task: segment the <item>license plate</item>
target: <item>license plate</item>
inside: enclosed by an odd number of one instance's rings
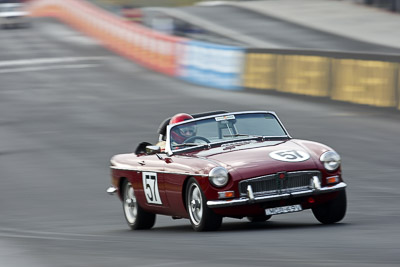
[[[291,205],[289,206],[285,206],[273,208],[269,208],[265,210],[265,214],[268,215],[273,215],[289,213],[301,211],[302,209],[301,205]]]

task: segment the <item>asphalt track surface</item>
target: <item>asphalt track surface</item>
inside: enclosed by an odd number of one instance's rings
[[[239,33],[258,40],[268,42],[274,47],[289,49],[304,49],[309,50],[359,52],[367,52],[396,54],[400,53],[400,49],[393,48],[359,41],[354,39],[344,37],[333,34],[312,29],[283,20],[241,8],[225,5],[208,7],[202,6],[191,6],[178,8],[179,10],[203,19],[210,23],[229,29],[231,29]]]
[[[400,197],[399,162],[400,111],[372,108],[307,97],[261,92],[232,92],[195,86],[144,69],[111,53],[65,26],[45,20],[36,21],[32,29],[0,30],[0,261],[0,266],[65,267],[86,266],[102,267],[117,266],[378,266],[398,266],[400,261],[399,216]],[[193,231],[188,220],[174,220],[165,216],[158,216],[155,227],[147,231],[129,231],[124,219],[121,204],[118,199],[105,193],[110,181],[108,163],[113,154],[132,151],[137,143],[144,141],[154,142],[157,138],[156,129],[163,119],[178,112],[199,112],[218,109],[233,111],[248,110],[275,110],[293,137],[320,141],[333,147],[342,155],[344,176],[348,186],[348,213],[343,221],[335,225],[325,226],[318,223],[310,211],[293,214],[275,216],[266,223],[252,224],[245,220],[225,219],[220,231],[199,233]]]

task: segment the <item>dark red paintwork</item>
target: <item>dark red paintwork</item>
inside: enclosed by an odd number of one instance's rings
[[[342,183],[341,169],[331,172],[326,171],[319,159],[321,154],[332,149],[325,145],[309,141],[294,139],[283,141],[260,141],[255,144],[233,144],[229,146],[205,149],[188,153],[169,156],[165,154],[151,155],[122,154],[112,157],[112,185],[120,190],[122,180],[127,179],[132,183],[139,205],[147,211],[154,213],[189,218],[186,210],[184,201],[185,197],[186,183],[190,177],[194,177],[198,182],[207,200],[218,200],[218,191],[235,191],[235,198],[239,198],[238,182],[242,180],[269,174],[273,174],[283,171],[319,170],[322,175],[322,187],[326,186],[325,177],[337,175]],[[304,209],[310,208],[336,196],[337,192],[313,196],[314,203],[310,203],[308,196],[264,203],[220,208],[213,208],[214,212],[224,216],[237,217],[263,215],[266,207],[272,207],[297,204],[301,204]],[[158,176],[158,182],[160,195],[163,205],[148,204],[144,195],[142,179],[142,172],[156,172]],[[268,153],[283,149],[287,150],[294,149],[307,151],[311,156],[308,160],[301,162],[284,162],[270,158]],[[208,178],[208,174],[211,169],[218,166],[224,166],[229,172],[230,178],[228,184],[222,188],[217,188],[211,185]]]

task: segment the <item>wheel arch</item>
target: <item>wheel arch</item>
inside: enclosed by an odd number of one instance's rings
[[[182,187],[182,202],[186,211],[187,212],[188,212],[186,203],[187,199],[187,195],[185,194],[187,194],[186,190],[188,182],[193,176],[187,176],[184,181]]]
[[[197,182],[199,186],[203,192],[204,193],[207,188],[204,188],[204,184],[207,182],[208,182],[208,177],[203,177],[195,176],[191,175],[186,177],[182,185],[182,193],[181,198],[182,196],[182,202],[184,205],[186,211],[187,211],[186,200],[187,199],[186,190],[188,183],[191,178],[194,178]],[[201,181],[203,180],[203,179],[207,181]]]
[[[123,199],[123,189],[122,187],[125,181],[128,180],[126,177],[119,177],[118,186],[118,195],[121,200]]]

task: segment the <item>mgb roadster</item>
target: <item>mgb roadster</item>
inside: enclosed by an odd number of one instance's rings
[[[217,230],[221,225],[223,217],[240,218],[246,217],[252,222],[263,222],[276,215],[291,213],[311,209],[316,219],[323,224],[332,224],[342,220],[346,212],[346,185],[343,180],[341,169],[341,156],[331,148],[320,143],[292,138],[274,112],[262,111],[230,112],[222,111],[215,111],[192,115],[181,113],[164,121],[158,129],[159,143],[153,144],[144,142],[139,144],[135,153],[114,155],[111,160],[111,187],[106,190],[110,194],[117,194],[122,202],[123,211],[128,225],[133,229],[149,229],[154,226],[156,214],[166,215],[175,218],[188,218],[195,231]]]

